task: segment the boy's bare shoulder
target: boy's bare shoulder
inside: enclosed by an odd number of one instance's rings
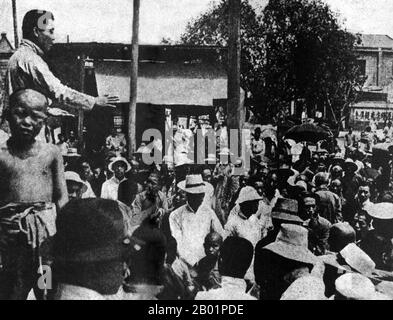
[[[43,142],[37,142],[36,144],[36,148],[41,152],[43,152],[52,155],[52,156],[57,157],[61,156],[61,153],[59,149],[56,145]]]

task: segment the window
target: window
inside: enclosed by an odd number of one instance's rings
[[[359,70],[362,76],[366,76],[366,60],[357,60]]]
[[[114,116],[114,127],[117,128],[122,128],[124,125],[124,118],[121,116]]]

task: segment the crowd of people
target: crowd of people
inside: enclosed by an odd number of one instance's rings
[[[0,226],[1,252],[0,291],[2,299],[26,299],[32,288],[37,299],[229,299],[392,299],[393,261],[393,204],[388,190],[382,190],[378,183],[382,171],[372,168],[368,153],[348,145],[343,152],[310,151],[306,143],[298,160],[294,162],[290,154],[281,155],[279,161],[267,161],[259,148],[253,148],[251,168],[244,168],[242,160],[232,161],[229,150],[226,159],[218,156],[215,163],[207,161],[205,165],[183,165],[177,168],[169,161],[148,166],[136,160],[114,155],[104,167],[92,165],[85,157],[62,158],[60,147],[35,140],[45,120],[48,101],[41,93],[29,89],[18,91],[10,97],[10,108],[7,115],[11,131],[11,138],[1,146],[0,169],[4,174],[0,177],[1,215]],[[45,266],[51,267],[51,286],[40,287],[36,282]],[[260,130],[256,130],[250,146],[259,146]]]
[[[48,22],[44,29],[37,27],[42,11],[33,10],[26,15],[23,25],[25,41],[10,62],[11,86],[9,104],[3,115],[9,126],[10,136],[0,147],[0,299],[117,300],[304,300],[389,300],[393,298],[393,198],[390,187],[391,154],[387,166],[372,166],[373,153],[370,130],[366,130],[364,140],[370,139],[370,144],[363,148],[350,131],[345,138],[345,148],[341,150],[337,143],[333,152],[319,149],[311,150],[308,143],[301,143],[298,155],[291,154],[290,142],[264,137],[261,129],[256,129],[250,142],[252,157],[251,166],[247,168],[245,159],[235,159],[227,147],[209,155],[204,166],[185,163],[177,167],[170,159],[147,166],[137,154],[130,160],[121,155],[126,143],[113,133],[105,142],[114,155],[109,155],[104,163],[80,156],[72,144],[76,144],[75,136],[67,141],[61,136],[60,145],[48,144],[37,138],[44,127],[51,99],[69,101],[90,110],[93,106],[106,107],[116,101],[115,97],[93,98],[66,87],[51,73],[41,56],[49,49],[53,40],[53,15],[46,13]],[[222,109],[216,116],[222,126],[225,120]]]

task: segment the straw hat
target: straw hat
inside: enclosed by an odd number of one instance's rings
[[[385,203],[381,203],[373,204],[367,211],[367,212],[372,218],[384,220],[388,220],[393,219],[393,204],[391,203],[383,202]]]
[[[364,276],[360,274],[356,273],[347,273],[336,279],[335,284],[336,292],[341,296],[349,300],[391,300],[389,297],[381,293],[377,292],[371,280]]]
[[[111,162],[108,166],[109,171],[114,172],[113,169],[113,165],[118,162],[123,162],[126,166],[126,172],[127,172],[131,170],[131,166],[127,160],[123,157],[116,157],[112,159]]]
[[[328,300],[324,294],[325,290],[325,286],[323,280],[319,278],[312,276],[303,276],[293,282],[283,294],[280,300]]]
[[[178,188],[186,192],[186,193],[197,194],[205,193],[206,191],[206,185],[203,180],[201,175],[187,175],[185,180],[182,181],[177,184]]]
[[[80,178],[79,174],[78,174],[75,172],[71,171],[67,171],[66,173],[65,171],[65,180],[67,181],[71,181],[76,183],[82,185],[82,193],[86,192],[88,188],[84,181]]]
[[[308,230],[301,226],[290,224],[283,224],[277,236],[276,241],[264,247],[264,249],[268,250],[287,259],[313,265],[317,263],[318,259],[312,252],[308,250]]]
[[[349,243],[345,248],[341,250],[339,254],[343,257],[347,264],[353,269],[365,275],[371,275],[374,270],[376,266],[373,260],[362,250],[354,243]]]
[[[344,170],[346,169],[350,169],[355,172],[359,170],[359,169],[358,165],[351,159],[349,158],[347,159],[346,159],[342,166]]]
[[[262,200],[262,198],[254,188],[250,186],[246,186],[241,189],[239,196],[236,202],[236,204],[240,204],[244,202],[251,201],[257,201]]]
[[[282,198],[278,198],[274,208],[273,207],[271,218],[272,216],[272,219],[284,220],[284,221],[301,223],[305,222],[298,216],[298,204],[297,200]]]

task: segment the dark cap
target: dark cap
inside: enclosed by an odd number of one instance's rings
[[[123,216],[119,208],[118,202],[104,199],[83,199],[81,200],[72,200],[61,210],[57,218],[57,234],[55,235],[54,250],[55,257],[59,262],[74,263],[86,263],[104,261],[122,261],[125,247],[131,243],[125,239],[125,224]]]

